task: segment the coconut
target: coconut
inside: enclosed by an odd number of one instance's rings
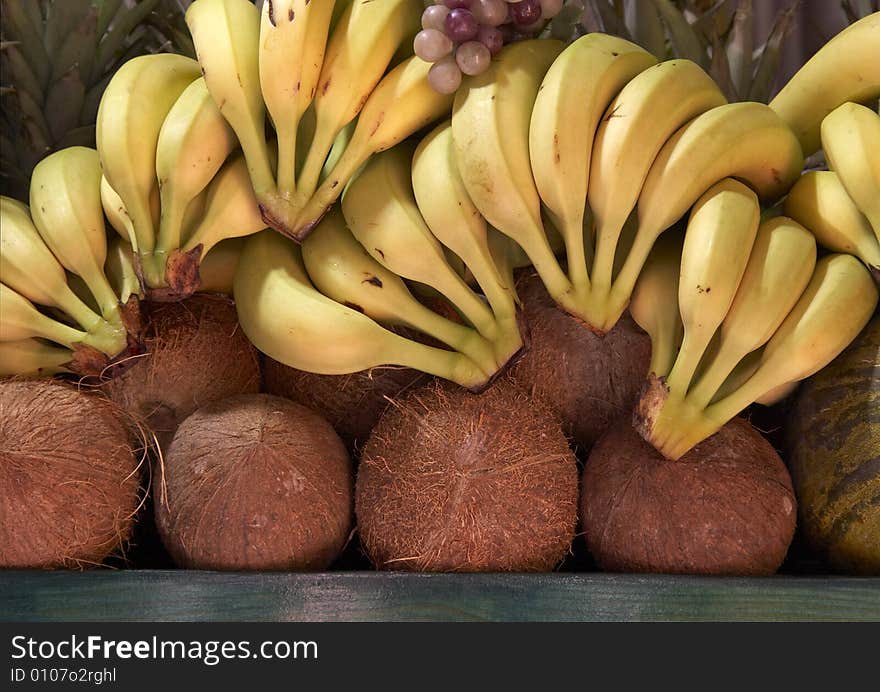
[[[796,520],[796,502],[789,473],[773,447],[744,419],[734,419],[717,433],[694,448],[678,461],[666,460],[639,436],[627,420],[613,426],[594,447],[583,470],[581,514],[587,545],[601,567],[610,571],[743,575],[771,575],[781,566],[793,537]]]
[[[566,556],[576,528],[578,483],[576,461],[557,417],[545,403],[535,400],[508,378],[502,378],[486,392],[478,396],[439,380],[406,394],[384,413],[364,448],[358,474],[355,505],[361,541],[372,562],[380,569],[431,571],[538,571],[551,569]]]
[[[116,408],[104,399],[59,382],[8,380],[0,382],[0,545],[0,568],[36,568],[81,567],[98,564],[123,546],[129,536],[140,501],[139,456],[133,452],[128,428]]]
[[[234,305],[228,298],[220,296],[195,296],[178,303],[144,303],[146,353],[130,368],[104,385],[105,394],[153,430],[162,446],[166,446],[181,421],[202,405],[237,394],[258,392],[260,386],[258,354],[239,327]]]
[[[409,389],[427,381],[428,375],[412,369],[391,367],[377,368],[346,375],[323,375],[305,372],[289,367],[266,356],[263,361],[263,391],[288,398],[312,409],[328,420],[350,449],[354,450],[364,442],[387,406],[389,401]]]
[[[345,447],[328,422],[304,406],[279,397],[258,394],[237,396],[203,406],[181,424],[167,451],[161,471],[152,477],[156,521],[162,541],[177,564],[188,568],[234,570],[319,570],[327,567],[339,556],[351,531],[353,471]]]
[[[599,336],[556,306],[537,275],[528,271],[519,276],[517,290],[522,301],[525,320],[531,331],[531,347],[511,370],[511,374],[534,396],[544,399],[561,417],[567,434],[584,450],[588,450],[617,418],[632,411],[649,370],[651,353],[650,338],[626,315],[605,336]]]

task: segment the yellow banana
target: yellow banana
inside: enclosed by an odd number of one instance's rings
[[[151,197],[158,186],[156,175],[156,155],[158,138],[164,119],[183,90],[199,76],[199,65],[191,59],[176,54],[153,54],[134,58],[125,63],[111,78],[100,102],[96,125],[96,139],[104,176],[123,202],[132,223],[133,237],[147,284],[162,286],[162,271],[152,258],[156,240],[156,230],[151,209]]]
[[[104,271],[120,303],[125,304],[134,296],[140,298],[143,294],[135,268],[131,246],[120,238],[111,238],[108,247],[108,251]]]
[[[282,233],[289,233],[295,214],[291,201],[278,193],[265,132],[266,110],[260,86],[259,60],[261,19],[259,10],[248,0],[197,0],[188,7],[185,18],[192,37],[208,90],[217,106],[235,133],[242,147],[255,195],[266,223]]]
[[[489,376],[498,369],[490,344],[472,329],[444,318],[426,307],[413,297],[403,280],[370,256],[349,231],[340,212],[334,209],[322,221],[315,230],[302,244],[302,258],[308,274],[317,289],[329,298],[360,311],[380,323],[408,326],[432,337],[469,357]]]
[[[300,122],[314,96],[323,61],[329,28],[335,2],[331,0],[273,0],[263,4],[259,46],[259,70],[260,86],[266,106],[276,130],[278,146],[277,187],[280,195],[292,199],[296,186],[297,141]]]
[[[291,367],[321,374],[346,374],[384,365],[410,367],[451,380],[471,389],[479,389],[487,385],[487,377],[468,359],[460,353],[430,347],[405,338],[385,329],[365,315],[328,298],[313,287],[303,265],[300,248],[276,234],[264,232],[249,238],[242,253],[234,282],[234,294],[242,329],[255,346],[270,357]]]
[[[617,37],[599,33],[590,33],[569,44],[554,61],[544,76],[532,110],[529,133],[529,154],[536,187],[543,203],[553,215],[565,241],[569,277],[577,290],[586,291],[590,285],[584,241],[584,227],[593,143],[597,128],[608,105],[623,87],[640,73],[657,63],[657,58],[633,43]]]
[[[16,376],[23,377],[51,377],[52,375],[69,372],[68,366],[73,358],[73,352],[69,349],[57,347],[33,338],[16,341],[8,341],[0,342],[0,377]]]
[[[868,221],[849,196],[836,173],[832,171],[810,171],[801,176],[786,198],[784,206],[784,213],[810,230],[822,246],[834,252],[853,254],[858,257],[876,273],[880,272],[880,244]]]
[[[683,342],[673,367],[665,381],[671,399],[680,400],[684,398],[694,374],[710,342],[730,309],[745,271],[760,222],[760,205],[754,192],[740,182],[726,178],[709,189],[694,205],[687,227],[682,253],[678,302],[684,328]]]
[[[605,330],[610,329],[625,309],[640,270],[657,237],[684,215],[700,196],[713,185],[728,176],[747,182],[762,200],[776,200],[789,190],[801,172],[803,160],[799,144],[787,125],[766,105],[753,102],[743,102],[719,106],[697,117],[678,131],[663,147],[651,166],[638,200],[638,228],[633,245],[614,283],[605,308]]]
[[[682,342],[684,329],[678,304],[679,281],[683,240],[680,234],[671,232],[662,236],[651,251],[634,289],[629,311],[635,322],[651,336],[652,352],[650,374],[658,378],[665,378],[672,368]]]
[[[230,238],[222,241],[213,247],[203,258],[199,266],[200,282],[199,292],[225,294],[231,296],[233,292],[233,285],[234,277],[241,253],[245,243],[245,238]]]
[[[811,155],[820,148],[820,126],[824,118],[836,108],[846,102],[868,103],[880,97],[880,13],[874,13],[849,26],[825,44],[798,71],[771,101],[770,105],[792,129],[800,142],[805,156]]]
[[[356,0],[344,8],[328,40],[314,96],[316,123],[315,132],[299,179],[297,196],[304,204],[313,194],[318,184],[321,172],[336,137],[358,114],[386,71],[395,52],[403,41],[418,29],[422,6],[417,0],[385,0],[378,2],[367,0]]]
[[[706,360],[700,376],[687,394],[687,400],[700,409],[708,405],[737,366],[749,354],[764,346],[768,342],[804,292],[814,272],[817,253],[815,241],[810,233],[797,223],[787,217],[777,217],[761,223],[744,274],[735,298],[720,328],[717,345]]]
[[[5,284],[0,284],[0,308],[3,318],[0,322],[0,342],[15,342],[36,337],[47,339],[70,348],[87,339],[88,334],[55,320],[39,312],[29,300]]]
[[[431,87],[427,79],[430,64],[416,57],[412,57],[391,70],[379,83],[370,95],[361,111],[351,139],[337,163],[298,216],[297,229],[292,238],[298,241],[304,239],[333,203],[338,199],[346,185],[370,156],[393,147],[417,131],[448,114],[452,104],[452,96],[440,94]]]
[[[581,312],[572,284],[554,256],[541,216],[541,202],[532,174],[529,150],[529,134],[531,114],[542,80],[553,62],[562,51],[563,43],[553,40],[528,40],[510,44],[497,54],[487,70],[479,76],[468,77],[456,94],[452,119],[453,138],[458,166],[464,186],[475,206],[488,223],[515,241],[525,252],[540,275],[551,296],[567,311],[577,315]]]
[[[360,173],[347,188],[342,200],[342,209],[348,226],[354,236],[372,257],[392,272],[405,279],[426,284],[447,298],[485,338],[495,340],[497,325],[490,309],[470,288],[446,261],[442,245],[433,235],[423,219],[415,201],[411,178],[411,164],[413,149],[409,144],[403,144],[371,158]]]
[[[123,202],[104,176],[102,175],[100,191],[101,200],[105,215],[110,222],[111,227],[127,242],[131,245],[133,250],[137,252],[137,240],[134,234],[132,222]],[[158,186],[153,191],[150,198],[151,217],[157,226],[160,218],[160,198]]]
[[[159,184],[161,207],[161,214],[156,247],[157,261],[162,267],[169,252],[179,248],[188,210],[214,177],[230,153],[238,145],[234,134],[211,97],[204,79],[200,78],[191,83],[181,94],[168,113],[159,132],[156,154],[156,174]]]
[[[872,225],[876,237],[880,242],[880,116],[870,108],[853,103],[845,103],[833,111],[821,122],[821,135],[824,152],[830,168],[835,171],[850,197]],[[880,40],[880,27],[877,33]]]
[[[591,274],[593,300],[600,304],[606,300],[612,279],[612,267],[624,248],[618,248],[621,232],[636,204],[652,163],[663,146],[674,133],[695,117],[727,102],[715,82],[694,62],[682,59],[665,61],[645,70],[631,80],[610,104],[596,132],[590,169],[588,198],[596,234],[596,249]]]
[[[82,279],[96,302],[101,315],[109,321],[121,323],[118,299],[104,275],[103,268],[107,253],[107,238],[100,192],[102,174],[98,152],[94,149],[76,146],[59,150],[40,161],[33,170],[30,187],[30,205],[33,223],[48,248],[63,267]]]

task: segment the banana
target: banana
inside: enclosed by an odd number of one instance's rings
[[[487,70],[480,75],[466,79],[455,95],[452,120],[453,137],[457,162],[464,186],[475,206],[488,223],[509,237],[525,251],[554,300],[570,313],[584,317],[572,284],[554,256],[542,219],[540,198],[532,174],[529,150],[529,135],[531,114],[542,80],[553,62],[562,51],[563,43],[553,40],[525,40],[508,45],[497,54]]]
[[[299,247],[274,233],[262,232],[247,240],[234,279],[234,295],[242,329],[254,345],[265,354],[291,367],[320,374],[347,374],[385,365],[411,367],[452,381],[474,390],[487,386],[488,380],[472,361],[459,353],[430,347],[405,338],[385,329],[365,315],[328,298],[315,289],[307,276]]]
[[[0,342],[15,342],[35,337],[47,339],[72,349],[77,344],[87,339],[88,334],[50,318],[38,311],[29,300],[5,284],[0,284],[0,306],[3,318],[0,322]]]
[[[277,187],[281,197],[292,198],[296,189],[297,140],[300,122],[314,96],[324,58],[326,43],[335,0],[274,0],[263,3],[259,44],[259,78],[263,99],[276,130],[278,146]]]
[[[292,237],[300,243],[341,194],[346,185],[366,161],[374,154],[390,149],[414,133],[448,114],[452,105],[452,96],[440,94],[430,86],[427,77],[431,64],[413,56],[391,70],[379,83],[370,95],[359,115],[356,127],[347,146],[332,170],[302,210],[297,219],[297,229]]]
[[[181,247],[181,252],[185,254],[201,249],[199,258],[204,256],[218,243],[225,239],[251,235],[267,227],[260,214],[258,202],[251,186],[245,159],[241,155],[228,160],[208,186],[204,213],[195,228]]]
[[[814,272],[817,254],[816,243],[809,231],[788,217],[777,217],[763,222],[760,226],[743,277],[731,306],[720,327],[717,347],[711,350],[701,374],[687,394],[687,400],[700,409],[705,408],[714,398],[724,383],[746,356],[764,346],[777,330],[803,294]]]
[[[474,205],[465,188],[457,165],[450,121],[445,121],[421,141],[414,154],[412,164],[412,186],[417,205],[428,227],[436,238],[457,257],[472,274],[487,300],[498,325],[499,339],[499,351],[507,351],[509,356],[523,346],[518,323],[516,299],[513,282],[499,270],[489,244],[489,230],[485,220]]]
[[[98,152],[94,149],[76,146],[62,149],[46,157],[33,170],[30,187],[30,206],[33,223],[48,248],[63,267],[83,280],[96,302],[101,315],[110,322],[121,323],[118,299],[103,272],[107,251],[107,238],[100,192],[102,174]]]
[[[869,108],[853,103],[845,103],[830,113],[821,123],[821,135],[824,152],[830,168],[835,171],[850,197],[868,220],[873,228],[876,237],[880,242],[880,116]]]
[[[586,202],[594,137],[608,105],[621,89],[637,75],[658,62],[657,58],[633,43],[617,37],[599,33],[589,33],[566,47],[547,70],[537,94],[532,111],[529,132],[529,154],[536,187],[543,203],[555,218],[565,240],[569,277],[577,290],[586,291],[590,286],[584,240],[584,226],[586,215]]]
[[[153,54],[134,58],[125,63],[112,77],[105,90],[97,112],[96,138],[103,174],[126,208],[132,224],[133,237],[143,268],[144,277],[149,285],[162,286],[162,267],[156,265],[152,256],[156,240],[156,229],[151,210],[151,197],[158,186],[156,175],[156,155],[158,138],[164,119],[183,90],[199,76],[199,64],[190,59],[176,54]]]
[[[875,12],[849,26],[830,40],[797,72],[771,101],[770,106],[792,129],[800,142],[805,157],[815,153],[820,147],[820,126],[825,117],[839,106],[847,102],[868,103],[880,97],[880,13]]]
[[[810,230],[822,246],[834,252],[852,254],[858,257],[876,273],[880,273],[880,245],[868,221],[849,196],[836,173],[832,171],[810,171],[801,176],[787,196],[784,205],[784,213]]]
[[[322,221],[315,230],[302,244],[302,258],[308,274],[317,289],[329,298],[358,310],[379,323],[408,326],[432,337],[469,357],[489,376],[497,370],[490,344],[472,329],[446,319],[426,307],[413,297],[403,280],[370,256],[349,231],[340,212],[334,209]]]
[[[625,309],[638,275],[657,237],[683,216],[692,205],[713,185],[726,177],[741,179],[747,183],[762,200],[776,200],[789,190],[800,174],[804,162],[799,144],[789,128],[768,106],[753,101],[718,106],[697,117],[678,131],[663,147],[651,166],[639,197],[637,208],[639,224],[633,245],[613,285],[605,306],[605,330],[610,329]]]
[[[185,17],[208,88],[215,103],[235,133],[242,147],[253,188],[266,224],[283,233],[289,233],[296,213],[290,201],[278,192],[265,132],[266,110],[260,86],[259,62],[261,17],[258,8],[248,0],[197,0],[188,7]]]
[[[588,198],[595,228],[596,248],[591,274],[594,301],[600,304],[606,300],[610,289],[614,264],[623,249],[618,247],[622,229],[635,206],[651,165],[664,145],[675,132],[695,117],[726,103],[726,99],[714,81],[695,63],[689,60],[668,60],[648,68],[632,79],[609,105],[596,132],[589,174]]]
[[[371,158],[360,173],[347,187],[342,200],[342,210],[349,228],[355,237],[370,255],[382,265],[402,278],[430,286],[448,299],[482,335],[491,341],[495,340],[497,326],[492,312],[446,261],[442,245],[433,235],[422,217],[415,200],[411,178],[412,145],[403,144]]]
[[[69,349],[56,347],[34,338],[20,340],[0,342],[0,377],[16,376],[23,377],[49,377],[57,374],[71,372],[66,366],[73,360],[73,352]]]
[[[781,387],[807,378],[827,365],[846,348],[870,320],[878,301],[878,290],[865,266],[851,255],[833,254],[820,259],[805,291],[764,348],[756,372],[734,392],[712,404],[690,425],[680,428],[658,448],[668,459],[678,459],[695,445],[718,430],[751,403],[779,392]]]
[[[665,378],[671,370],[682,342],[684,329],[678,304],[679,281],[683,240],[679,234],[671,232],[662,236],[655,245],[635,286],[629,309],[631,315],[637,324],[648,333],[651,339],[652,351],[650,373],[658,378]]]
[[[214,102],[202,77],[190,84],[181,94],[164,119],[158,138],[155,167],[159,186],[161,215],[155,252],[160,266],[170,252],[179,248],[187,214],[194,202],[205,189],[237,144],[234,134]]]
[[[135,268],[134,259],[131,246],[120,238],[111,238],[108,247],[108,251],[104,269],[106,275],[121,304],[126,304],[132,296],[140,298],[144,295]]]
[[[745,271],[760,222],[760,205],[754,192],[740,182],[726,178],[709,189],[694,205],[687,227],[682,252],[678,303],[684,327],[684,336],[678,356],[666,380],[670,398],[680,400],[684,398],[696,370],[711,340],[730,309]]]
[[[231,296],[233,292],[233,283],[235,273],[246,238],[233,238],[224,240],[213,247],[211,251],[206,254],[199,265],[200,283],[199,292],[225,294]]]
[[[134,251],[138,251],[137,240],[134,234],[132,222],[123,202],[104,176],[102,175],[100,191],[101,200],[105,215],[111,226],[118,234],[122,238],[129,243]],[[160,217],[160,198],[158,186],[153,191],[150,198],[150,209],[154,225],[158,225]]]
[[[314,98],[316,127],[299,180],[297,197],[305,204],[316,190],[321,172],[336,137],[357,115],[386,72],[397,49],[418,28],[422,7],[418,0],[385,0],[378,2],[367,0],[354,0],[343,10],[328,40]]]

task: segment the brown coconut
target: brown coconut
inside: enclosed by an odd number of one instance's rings
[[[632,411],[650,366],[651,349],[650,338],[626,315],[605,336],[599,336],[557,307],[536,274],[530,271],[521,274],[517,283],[517,290],[522,301],[525,320],[531,331],[531,346],[512,369],[511,374],[532,394],[545,400],[562,418],[566,432],[577,444],[580,449],[588,450],[616,419]]]
[[[203,407],[182,422],[169,447],[160,473],[154,474],[153,491],[156,521],[162,541],[177,564],[187,568],[233,570],[318,570],[328,567],[340,553],[350,533],[352,517],[353,474],[350,459],[340,438],[322,417],[303,406],[279,397],[258,394],[235,396]]]
[[[427,381],[428,375],[408,368],[377,368],[346,375],[323,375],[305,372],[287,366],[268,357],[263,358],[263,391],[285,397],[311,408],[328,420],[350,449],[359,448],[365,441],[391,399],[395,398],[403,392]]]
[[[237,394],[258,392],[260,381],[258,354],[239,327],[234,305],[228,298],[220,296],[195,296],[178,303],[150,303],[143,306],[146,323],[145,338],[146,351],[130,369],[105,384],[104,391],[109,397],[146,424],[156,435],[161,446],[166,446],[180,422],[202,405]]]
[[[624,420],[612,427],[593,448],[583,472],[581,510],[582,522],[588,547],[600,566],[608,571],[734,575],[768,575],[776,572],[785,558],[795,530],[796,502],[789,473],[773,447],[744,419],[735,419],[677,461],[666,460]]]
[[[0,568],[35,568],[82,567],[99,564],[107,557],[121,548],[129,537],[140,500],[139,456],[133,452],[128,428],[115,406],[101,398],[60,382],[8,380],[0,382]]]
[[[438,381],[406,394],[385,412],[366,444],[360,463],[356,491],[356,514],[363,547],[379,569],[426,571],[549,571],[563,559],[570,546],[576,526],[578,484],[576,462],[556,415],[543,403],[532,398],[505,377],[482,395],[473,395],[456,386]]]

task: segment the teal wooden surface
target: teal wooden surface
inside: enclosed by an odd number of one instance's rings
[[[90,621],[113,620],[174,621],[224,620],[281,621],[487,621],[746,620],[880,620],[880,578],[780,576],[762,579],[592,574],[495,575],[412,574],[361,572],[309,574],[273,573],[253,574],[134,570],[74,573],[10,571],[0,573],[0,621]]]

